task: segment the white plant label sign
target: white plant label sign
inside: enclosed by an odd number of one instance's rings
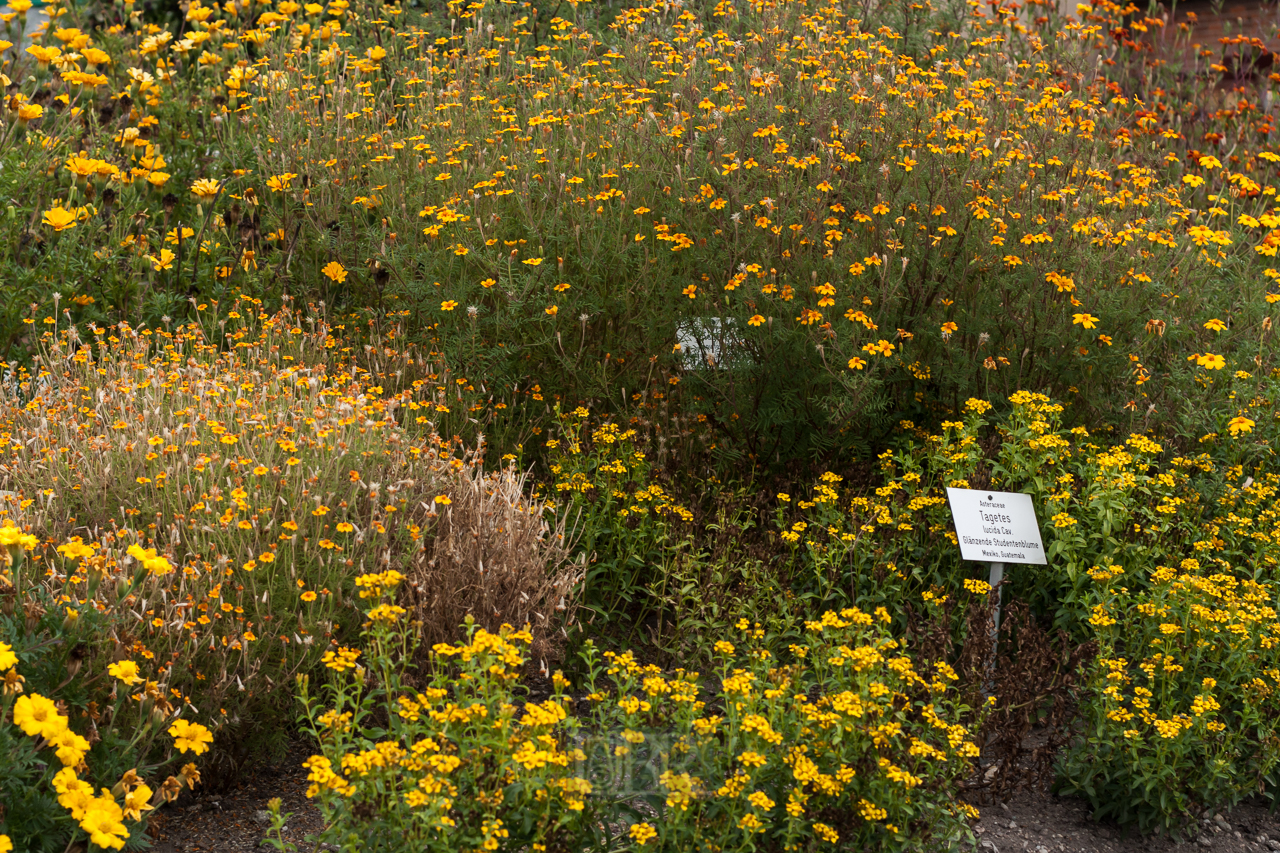
[[[988,562],[1046,565],[1047,561],[1031,496],[1027,494],[948,488],[948,498],[963,559]]]

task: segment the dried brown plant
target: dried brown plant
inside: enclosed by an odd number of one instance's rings
[[[450,503],[438,502],[426,495],[409,510],[414,522],[433,531],[407,565],[406,603],[422,627],[422,655],[436,643],[456,640],[458,628],[469,614],[480,625],[495,632],[504,623],[519,627],[528,625],[533,637],[531,657],[543,663],[558,659],[574,617],[575,592],[586,571],[584,562],[570,560],[571,533],[563,516],[553,526],[548,520],[546,500],[530,499],[525,476],[510,467],[485,472],[479,464],[457,466],[452,477],[434,484],[443,490]]]

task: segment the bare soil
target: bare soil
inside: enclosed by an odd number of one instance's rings
[[[298,845],[299,850],[310,851],[314,845],[304,843],[307,836],[320,830],[324,826],[319,810],[306,798],[307,772],[301,765],[312,753],[306,744],[295,743],[280,764],[262,766],[250,771],[229,790],[185,795],[174,803],[162,807],[149,824],[154,853],[238,853],[273,849],[260,845],[270,826],[267,802],[276,796],[282,799],[281,813],[293,813],[282,834],[285,839]]]

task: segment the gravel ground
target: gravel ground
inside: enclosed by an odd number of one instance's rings
[[[1180,842],[1167,837],[1124,835],[1116,827],[1092,823],[1086,806],[1082,801],[1051,796],[1022,795],[1005,805],[981,807],[981,820],[975,825],[980,853],[1148,853],[1190,853],[1202,851],[1221,853],[1267,853],[1280,850],[1280,816],[1255,803],[1246,803],[1233,811],[1203,820],[1196,834]]]
[[[1196,835],[1178,843],[1167,837],[1124,836],[1117,828],[1092,823],[1082,801],[1051,796],[1021,795],[1005,805],[981,807],[981,818],[975,826],[980,853],[1222,853],[1267,853],[1280,850],[1280,816],[1255,803],[1247,803],[1232,812],[1205,819]],[[249,853],[258,851],[269,824],[265,809],[271,797],[282,797],[284,812],[294,812],[284,836],[307,852],[313,848],[301,842],[323,825],[319,813],[306,799],[306,772],[300,765],[310,753],[305,745],[296,745],[280,765],[257,769],[231,791],[188,797],[162,809],[151,822],[155,853]]]

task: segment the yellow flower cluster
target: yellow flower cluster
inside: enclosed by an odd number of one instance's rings
[[[67,716],[61,713],[53,701],[40,694],[19,695],[13,707],[13,723],[28,736],[53,749],[62,767],[50,780],[58,802],[88,835],[93,844],[106,849],[123,849],[130,833],[123,820],[142,821],[145,812],[152,810],[158,797],[174,800],[184,781],[191,786],[199,781],[199,774],[194,765],[185,765],[180,778],[171,776],[157,795],[131,769],[114,789],[103,788],[99,795],[92,785],[78,775],[89,770],[84,761],[90,750],[90,741],[71,730]],[[213,735],[203,725],[178,719],[169,730],[179,751],[200,754],[206,751]],[[6,644],[0,643],[0,664],[12,664],[12,654]]]

